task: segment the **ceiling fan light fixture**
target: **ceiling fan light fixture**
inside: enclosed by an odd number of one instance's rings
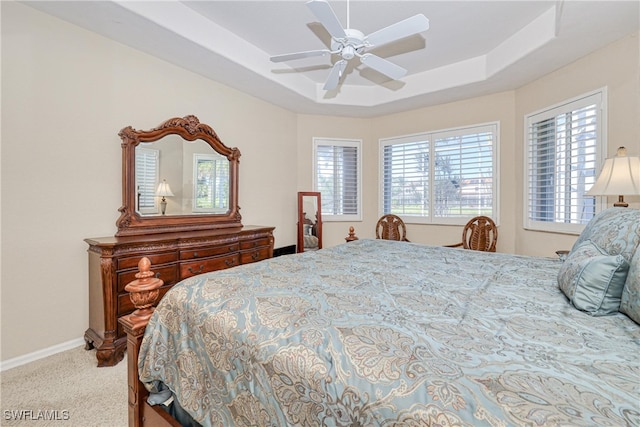
[[[345,69],[347,61],[351,60],[354,56],[358,56],[363,64],[392,79],[396,80],[404,76],[408,71],[385,59],[369,53],[365,53],[366,47],[377,47],[424,31],[429,28],[429,21],[423,14],[418,14],[379,30],[366,36],[358,30],[343,27],[327,0],[311,0],[306,3],[318,20],[331,36],[331,52],[325,49],[272,56],[270,61],[278,62],[314,56],[323,56],[327,53],[340,55],[341,60],[335,63],[324,86],[324,90],[332,90],[338,85]],[[347,9],[347,27],[349,26],[349,13]]]
[[[342,51],[341,55],[343,59],[348,60],[352,59],[355,55],[355,48],[351,45],[346,45],[342,50]]]

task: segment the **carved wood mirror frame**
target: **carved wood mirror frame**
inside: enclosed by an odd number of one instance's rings
[[[164,122],[157,127],[147,131],[136,130],[129,126],[122,129],[118,134],[122,140],[122,192],[123,204],[119,210],[121,214],[116,223],[118,229],[116,236],[177,232],[223,228],[242,227],[238,203],[238,173],[240,153],[239,149],[227,147],[218,137],[214,130],[209,126],[200,122],[196,116],[189,115],[182,118],[172,118]],[[136,209],[135,149],[140,143],[155,142],[168,135],[177,135],[186,141],[194,141],[199,139],[207,143],[215,151],[229,160],[229,208],[225,213],[215,214],[169,215],[147,217],[139,214]]]

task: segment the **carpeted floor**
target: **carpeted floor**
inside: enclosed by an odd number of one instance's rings
[[[1,391],[1,403],[0,426],[16,426],[115,427],[127,427],[127,390],[126,359],[114,367],[97,368],[95,350],[87,351],[82,346],[21,366],[0,373]]]

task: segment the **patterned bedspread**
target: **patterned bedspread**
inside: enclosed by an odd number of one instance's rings
[[[594,318],[570,306],[556,282],[559,260],[472,251],[381,240],[361,240],[327,249],[282,257],[194,277],[175,286],[161,301],[147,329],[138,366],[142,382],[160,380],[175,392],[182,406],[202,425],[227,426],[521,426],[640,426],[640,327],[623,314]]]

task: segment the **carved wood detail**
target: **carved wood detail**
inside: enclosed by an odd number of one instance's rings
[[[117,134],[121,137],[122,157],[122,206],[118,209],[120,216],[116,223],[118,230],[116,236],[143,235],[151,234],[238,227],[242,226],[240,210],[238,203],[238,192],[239,160],[241,154],[238,148],[226,146],[218,137],[215,131],[209,126],[200,122],[196,116],[190,115],[181,118],[170,118],[151,130],[137,130],[128,125]],[[142,216],[136,210],[135,147],[141,143],[150,143],[158,141],[169,135],[176,135],[187,141],[201,140],[208,144],[213,150],[229,160],[229,208],[227,212],[218,214],[202,214],[154,216]]]
[[[134,308],[129,297],[124,290],[126,278],[132,276],[140,259],[146,257],[154,262],[156,273],[164,272],[160,278],[164,283],[159,289],[160,296],[179,281],[196,273],[201,273],[273,257],[273,227],[246,226],[241,228],[159,234],[144,236],[122,236],[85,239],[89,246],[89,327],[85,333],[86,348],[96,348],[97,354],[98,366],[113,366],[123,359],[126,342],[126,337],[118,318],[131,312]]]

